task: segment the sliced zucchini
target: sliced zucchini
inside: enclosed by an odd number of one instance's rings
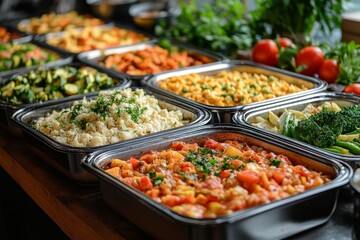
[[[77,85],[69,83],[68,83],[64,85],[64,89],[66,94],[69,95],[74,95],[78,93],[79,91],[79,89]]]
[[[15,82],[14,81],[11,81],[0,89],[2,90],[0,91],[13,90],[15,86]]]

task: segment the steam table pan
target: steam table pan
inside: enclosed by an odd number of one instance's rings
[[[251,125],[251,123],[256,116],[266,117],[269,111],[271,111],[276,114],[281,113],[286,109],[303,110],[308,104],[312,104],[314,106],[318,106],[327,101],[331,101],[336,103],[341,107],[360,104],[360,98],[354,95],[350,94],[339,93],[329,92],[323,92],[310,95],[300,99],[295,99],[291,101],[285,102],[281,104],[273,104],[261,107],[255,108],[250,108],[243,112],[244,113],[239,112],[234,115],[233,119],[234,123],[238,124],[245,127],[249,128],[255,131],[258,131],[265,135],[278,139],[282,141],[286,141],[290,142],[295,146],[300,146],[314,152],[321,154],[330,159],[335,159],[345,161],[350,164],[353,165],[359,164],[360,160],[360,155],[346,155],[335,153],[330,152],[295,139],[276,133]]]
[[[62,62],[65,60],[69,59],[70,55],[62,52],[57,51],[54,49],[48,47],[47,45],[33,39],[34,38],[30,36],[26,36],[24,37],[19,39],[15,39],[12,43],[20,44],[29,43],[33,44],[57,57],[55,60],[41,65],[36,65],[28,67],[23,67],[6,71],[4,71],[0,72],[0,80],[4,78],[4,76],[7,76],[15,74],[19,71],[23,71],[25,69],[33,69],[39,66],[52,66]]]
[[[8,26],[5,24],[0,24],[0,28],[4,28],[12,37],[10,37],[10,41],[8,42],[16,42],[18,43],[31,41],[32,40],[32,36],[22,33],[15,29],[10,26]],[[0,43],[2,43],[1,40]]]
[[[102,50],[97,50],[81,53],[78,56],[79,60],[84,62],[90,65],[96,65],[105,68],[101,62],[108,56],[115,54],[119,54],[136,51],[143,50],[148,47],[151,47],[159,44],[160,40],[151,40],[153,41],[126,46],[121,46],[113,48],[110,48]],[[176,47],[182,50],[188,51],[192,56],[197,57],[207,57],[215,62],[224,60],[224,57],[220,56],[220,55],[190,46],[189,45],[174,41],[169,42],[172,47]],[[140,85],[141,80],[149,77],[154,74],[138,75],[131,75],[127,74],[133,81],[133,85],[136,86]],[[193,67],[185,67],[182,69],[193,68]],[[119,72],[114,69],[110,70],[119,73]]]
[[[12,117],[13,122],[19,127],[28,142],[34,146],[34,150],[40,155],[42,159],[60,171],[68,177],[80,183],[92,183],[96,182],[96,178],[83,169],[80,165],[80,160],[86,155],[97,150],[104,149],[124,147],[128,147],[140,141],[145,141],[149,142],[155,136],[171,135],[189,128],[193,128],[201,126],[209,122],[211,116],[209,112],[189,106],[183,103],[150,91],[144,90],[147,94],[151,94],[159,101],[159,105],[164,109],[175,110],[180,110],[183,114],[185,119],[190,121],[186,125],[146,135],[131,139],[121,141],[116,143],[94,147],[75,147],[57,142],[39,131],[35,130],[32,126],[33,120],[46,115],[54,110],[60,110],[71,106],[73,101],[83,99],[79,97],[68,100],[64,99],[55,103],[50,103],[21,109],[14,113]],[[93,99],[96,95],[92,94],[88,99]]]
[[[123,43],[122,45],[119,38],[119,46],[129,46],[138,43],[152,41],[150,40],[154,38],[152,36],[148,34],[138,30],[128,27],[128,26],[111,23],[108,23],[103,25],[84,28],[79,28],[58,32],[48,33],[43,35],[39,35],[35,37],[36,40],[43,43],[43,44],[49,48],[62,53],[65,54],[77,55],[83,52],[86,52],[90,50],[88,50],[79,52],[67,50],[68,49],[58,46],[54,45],[50,43],[49,44],[49,40],[58,39],[66,35],[68,31],[81,32],[85,29],[91,28],[98,29],[103,29],[105,30],[113,28],[117,28],[131,32],[143,35],[144,39],[136,43]],[[105,49],[110,48],[113,46],[100,47],[96,48],[88,44],[89,47],[92,47],[92,49]],[[81,44],[74,44],[77,46],[88,46],[85,44],[86,45],[79,43]]]
[[[40,102],[24,104],[17,104],[9,102],[1,101],[0,99],[0,126],[4,127],[12,132],[12,133],[17,134],[17,129],[12,123],[10,119],[13,113],[22,108],[28,107],[35,107],[40,106],[46,103],[54,103],[59,102],[60,99],[53,99],[55,100],[50,100],[46,102]],[[85,67],[89,67],[88,65],[74,61],[70,57],[61,61],[52,64],[47,66],[38,66],[34,68],[28,69],[22,69],[17,71],[16,74],[21,75],[26,74],[33,70],[40,68],[50,69],[59,67],[72,66],[76,68]],[[115,75],[111,73],[105,72],[101,69],[95,67],[91,67],[100,72],[105,73],[109,76],[114,79],[115,85],[113,88],[123,87],[129,87],[130,83],[129,79],[125,76],[120,76],[119,74]],[[86,94],[79,94],[65,97],[65,99],[69,99],[69,100],[87,95],[97,93],[95,92],[91,92]],[[6,74],[0,81],[5,84],[10,81],[13,74]]]
[[[346,164],[324,158],[300,147],[294,147],[291,143],[272,139],[252,130],[240,128],[233,125],[207,125],[184,132],[180,135],[154,138],[151,143],[141,143],[124,148],[93,152],[83,159],[82,163],[87,170],[99,178],[101,191],[105,202],[123,216],[148,233],[156,239],[180,239],[204,239],[208,240],[217,239],[276,239],[288,237],[326,222],[331,216],[337,204],[338,188],[348,183],[353,170]],[[293,163],[304,165],[310,168],[333,176],[333,180],[323,185],[289,197],[258,206],[235,212],[222,217],[212,218],[192,218],[176,213],[169,208],[155,201],[146,195],[102,170],[113,158],[122,159],[136,158],[149,151],[167,149],[172,141],[182,141],[186,143],[195,143],[202,144],[209,138],[219,141],[230,140],[236,140],[259,146],[270,151],[288,156]]]
[[[211,65],[195,67],[191,69],[174,71],[167,73],[162,73],[155,75],[150,78],[143,81],[142,84],[152,90],[162,92],[172,97],[195,105],[212,111],[214,123],[230,123],[233,114],[248,107],[257,107],[272,103],[285,101],[288,99],[294,98],[321,91],[326,89],[326,83],[317,79],[304,76],[279,69],[258,64],[248,61],[240,61],[235,60],[216,63]],[[218,106],[210,105],[195,101],[179,95],[167,90],[162,89],[159,85],[161,81],[177,76],[186,76],[192,74],[197,74],[205,76],[209,76],[214,75],[223,71],[227,72],[232,70],[256,74],[263,74],[267,76],[274,76],[287,82],[298,86],[302,85],[308,88],[308,90],[303,91],[269,99],[251,103],[233,106]],[[218,81],[215,86],[222,86],[223,82]]]

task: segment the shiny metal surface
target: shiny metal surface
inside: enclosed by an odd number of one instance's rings
[[[171,235],[173,239],[204,239],[208,240],[217,239],[276,239],[288,237],[326,222],[331,216],[337,204],[338,188],[348,183],[353,170],[346,164],[326,159],[295,147],[288,143],[274,140],[250,129],[240,128],[233,125],[207,125],[176,135],[156,138],[151,144],[138,144],[123,148],[113,149],[109,151],[98,151],[86,156],[81,162],[87,170],[99,178],[100,186],[104,199],[109,206],[157,239],[167,239]],[[204,143],[209,137],[218,141],[229,140],[237,140],[260,146],[273,152],[285,154],[295,163],[306,165],[316,170],[331,174],[334,178],[330,183],[324,185],[287,198],[256,207],[233,213],[227,216],[214,219],[197,219],[185,217],[175,213],[119,180],[103,171],[101,167],[113,158],[127,159],[132,156],[136,157],[150,150],[160,150],[166,148],[174,141],[182,141],[190,143]]]
[[[294,145],[297,145],[310,150],[311,151],[319,153],[329,158],[348,162],[354,167],[360,160],[360,155],[345,155],[333,153],[323,150],[322,149],[300,141],[285,136],[280,134],[274,133],[268,130],[262,129],[251,125],[252,120],[257,116],[266,117],[269,111],[271,111],[276,114],[283,112],[286,109],[302,110],[309,104],[316,106],[320,105],[326,101],[333,101],[341,107],[343,107],[356,104],[360,104],[360,97],[352,94],[337,93],[331,92],[322,92],[303,97],[304,98],[295,99],[285,102],[281,104],[273,104],[266,106],[255,108],[249,108],[241,112],[236,113],[233,117],[233,122],[242,126],[255,130],[272,137],[281,139],[282,141],[286,141],[290,142]]]
[[[174,98],[197,105],[198,106],[210,110],[213,114],[213,119],[215,123],[230,123],[234,113],[241,111],[249,107],[259,107],[273,103],[278,103],[313,93],[319,92],[325,90],[327,85],[326,83],[317,79],[308,77],[279,69],[257,64],[249,61],[242,61],[231,60],[204,66],[200,66],[185,70],[177,70],[166,73],[163,73],[155,75],[142,81],[142,85],[143,85],[154,91],[162,92]],[[160,88],[158,82],[175,76],[182,76],[194,73],[206,75],[213,75],[224,70],[235,70],[268,75],[273,75],[295,85],[303,84],[305,86],[309,88],[309,90],[270,99],[249,104],[227,107],[220,107],[203,104],[186,98]]]
[[[159,105],[163,108],[182,111],[186,119],[190,121],[187,125],[147,135],[132,139],[126,140],[113,144],[96,147],[72,147],[67,145],[61,144],[42,133],[34,129],[31,125],[33,120],[45,115],[54,110],[59,110],[71,106],[74,100],[79,100],[83,97],[79,97],[68,100],[64,99],[56,103],[49,103],[32,107],[23,108],[15,112],[12,117],[13,123],[19,127],[25,137],[25,139],[33,144],[38,151],[39,156],[44,160],[70,178],[83,183],[89,183],[96,182],[96,178],[85,170],[80,165],[80,161],[85,155],[100,149],[104,149],[124,147],[128,147],[133,145],[140,141],[149,141],[156,136],[170,136],[177,133],[182,132],[186,129],[191,128],[195,128],[206,124],[210,121],[211,115],[208,111],[205,111],[166,97],[159,94],[144,90],[149,94],[154,95],[159,101]],[[97,94],[91,94],[88,98],[93,98]]]
[[[46,42],[50,39],[54,39],[59,38],[66,34],[66,30],[61,32],[48,33],[40,36],[35,36],[35,39],[39,42],[40,42],[49,48],[61,53],[66,54],[78,55],[81,53],[75,52],[69,52],[68,50],[52,45]],[[112,23],[105,23],[107,24],[91,27],[94,28],[107,29],[115,27],[119,27],[119,28],[138,33],[145,35],[149,40],[143,42],[147,42],[152,40],[153,38],[152,36],[146,33],[136,29],[124,25]],[[76,31],[82,31],[83,28],[76,28],[78,29],[73,29]],[[125,46],[129,46],[134,44],[130,44],[128,45],[122,45]]]

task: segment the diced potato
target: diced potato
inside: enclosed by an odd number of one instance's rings
[[[241,150],[238,149],[232,146],[229,146],[226,150],[224,154],[227,156],[242,156],[242,154]]]
[[[120,167],[115,167],[105,170],[107,173],[117,178],[121,177],[120,176]]]
[[[113,159],[111,162],[110,166],[111,168],[116,167],[123,166],[126,162],[122,160],[118,159]]]

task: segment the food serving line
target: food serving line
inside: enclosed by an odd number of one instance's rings
[[[357,157],[347,158],[322,152],[313,147],[273,135],[259,129],[253,129],[241,121],[242,114],[275,105],[294,102],[300,99],[305,101],[326,91],[326,83],[316,79],[245,61],[230,61],[219,55],[171,41],[157,40],[135,29],[125,29],[127,34],[117,34],[123,26],[115,26],[115,33],[110,30],[114,25],[93,26],[94,31],[71,29],[66,32],[32,35],[24,41],[14,40],[13,44],[3,46],[10,51],[3,57],[10,57],[0,78],[2,98],[1,165],[46,212],[69,237],[76,239],[90,238],[107,239],[120,235],[125,238],[140,239],[152,237],[165,239],[174,231],[179,239],[215,239],[221,236],[231,240],[241,236],[247,238],[278,238],[289,237],[303,239],[310,237],[325,239],[336,236],[352,236],[352,225],[338,224],[339,215],[346,214],[348,219],[352,218],[352,191],[348,184],[357,165]],[[108,174],[104,166],[113,158],[141,158],[141,154],[155,149],[160,151],[174,141],[181,141],[202,144],[209,138],[221,142],[228,140],[246,142],[287,156],[296,163],[326,174],[332,181],[285,198],[220,217],[200,219],[184,217],[119,181],[125,175]],[[150,129],[145,131],[145,135],[128,138],[129,126],[142,129],[143,113],[150,109],[135,101],[143,90],[149,95],[154,95],[161,115],[168,115],[167,111],[182,116],[182,123],[164,124],[165,128],[156,133]],[[11,52],[14,44],[26,44],[26,40],[52,54],[59,63],[50,60],[45,67],[44,79],[47,84],[55,82],[56,91],[38,83],[43,80],[33,75],[40,63],[19,60],[17,53]],[[111,85],[107,84],[104,88],[90,88],[97,77],[86,76],[83,83],[74,84],[62,74],[64,65],[81,68],[85,66],[109,76],[116,81]],[[73,135],[57,136],[66,123],[57,121],[69,111],[70,123],[82,130],[95,129],[93,135],[83,135],[91,140],[84,145]],[[237,173],[233,167],[224,167],[224,162],[217,156],[210,161],[201,155],[203,161],[208,161],[208,170],[216,170],[214,166],[220,167],[221,171],[234,172],[240,182],[241,171]],[[120,115],[126,120],[123,124],[127,125],[120,134],[122,138],[107,135],[115,123],[121,121]],[[26,36],[24,25],[31,24],[31,20],[24,20],[19,23],[6,25],[7,31],[15,31]],[[59,111],[57,116],[35,129],[38,120],[55,111]],[[168,55],[179,53],[174,59],[159,58],[160,52],[152,53],[150,49],[156,46]],[[151,171],[145,177],[150,176],[155,184],[162,184],[163,176]],[[270,170],[274,171],[288,160],[271,159]],[[104,120],[112,115],[113,120],[92,127],[91,119],[97,117]],[[29,74],[26,81],[17,84],[13,78],[14,73]],[[124,46],[113,46],[117,39],[107,42],[105,34],[110,37],[129,38],[123,41]],[[252,171],[249,165],[259,169],[251,158],[240,166],[247,172]],[[243,153],[235,151],[237,155],[225,150],[226,159],[235,160]],[[243,72],[247,74],[227,81],[229,72]],[[151,223],[152,218],[167,225],[167,231]],[[262,175],[260,182],[277,185],[274,180]],[[203,102],[204,95],[216,102],[224,101],[221,105]],[[111,210],[105,207],[102,196],[107,204],[126,218],[121,218]],[[80,103],[85,95],[91,107],[83,112],[85,102]],[[175,173],[187,181],[190,175],[182,171]],[[185,78],[198,78],[198,82],[187,84]],[[109,108],[114,103],[125,103],[122,107]],[[15,149],[20,142],[24,142],[22,152]],[[145,56],[154,58],[143,66]],[[40,159],[44,160],[56,169],[43,165]],[[354,96],[351,104],[358,104],[360,100]],[[167,81],[175,81],[175,87],[167,85]],[[241,88],[247,89],[247,95],[237,90]],[[153,115],[145,121],[156,122]],[[225,143],[219,151],[228,148],[229,143]],[[263,232],[253,231],[260,225]],[[108,90],[104,95],[99,94],[99,90]],[[212,82],[202,82],[207,78],[213,78]],[[100,180],[100,194],[98,186],[93,184]],[[105,136],[97,136],[96,132],[103,132]],[[242,88],[239,82],[248,81]],[[186,94],[193,89],[197,89],[195,93]],[[130,209],[138,211],[135,217]],[[285,194],[295,192],[294,187]],[[181,93],[174,93],[176,89],[181,89]],[[190,151],[184,157],[189,160]],[[60,175],[51,180],[53,174]],[[53,136],[63,140],[55,141]],[[133,95],[126,93],[129,88]],[[254,182],[246,182],[244,187]],[[67,184],[73,185],[69,190]],[[135,225],[129,224],[127,218]]]

